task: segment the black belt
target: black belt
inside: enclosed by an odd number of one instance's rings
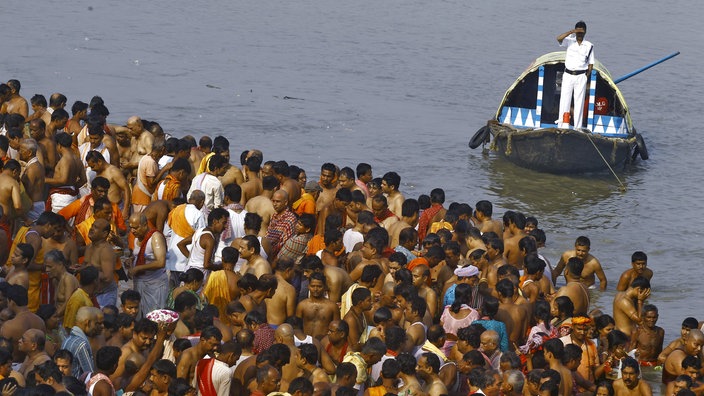
[[[565,72],[572,75],[579,75],[584,74],[588,71],[586,69],[584,70],[575,71],[571,70],[565,68]]]

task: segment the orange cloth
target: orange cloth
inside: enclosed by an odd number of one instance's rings
[[[431,224],[429,231],[429,233],[435,233],[439,230],[442,229],[446,229],[450,231],[454,231],[453,228],[452,224],[443,220],[437,222],[435,222]]]
[[[232,299],[230,295],[227,279],[227,275],[224,269],[211,272],[204,287],[203,292],[209,303],[216,306],[220,314],[220,320],[227,323],[228,322],[227,309],[227,305]]]
[[[410,271],[412,271],[414,267],[418,266],[419,265],[424,265],[429,266],[428,260],[422,257],[418,257],[420,258],[413,259],[409,264],[408,262],[407,269]]]
[[[137,172],[137,180],[132,192],[132,204],[145,206],[150,203],[153,192],[149,191],[148,187],[147,178],[150,177],[155,178],[158,173],[158,165],[155,159],[149,155],[146,155],[140,160]]]
[[[319,251],[325,248],[324,240],[324,236],[319,234],[318,235],[314,235],[308,243],[308,247],[307,254],[312,255],[316,254]]]
[[[93,211],[93,206],[92,195],[88,195],[73,202],[57,213],[62,215],[67,221],[75,217],[75,225],[78,225],[90,217],[92,217]],[[127,228],[122,212],[117,204],[112,203],[112,222],[116,228],[122,231],[126,231]],[[85,211],[85,218],[80,218],[81,211]],[[88,204],[88,208],[83,207],[86,200],[89,200]]]
[[[41,294],[40,296],[42,271],[28,271],[29,284],[28,295],[28,307],[32,312],[36,312],[41,302]],[[11,267],[11,259],[18,244],[21,243],[26,243],[26,236],[30,229],[29,227],[23,226],[18,230],[11,247],[8,258],[7,265]],[[43,265],[44,261],[44,249],[40,248],[39,252],[36,252],[34,261],[36,264]]]
[[[157,200],[161,199],[163,200],[172,201],[177,198],[181,196],[181,184],[179,180],[168,174],[164,179],[157,184],[154,194],[152,196],[152,200]],[[160,199],[159,194],[163,187],[163,192],[161,193],[161,197]]]
[[[316,204],[315,200],[312,195],[307,193],[302,193],[301,198],[292,204],[292,208],[296,214],[300,216],[305,213],[315,215],[316,208]]]
[[[187,221],[185,216],[185,212],[187,204],[181,204],[173,209],[168,216],[168,224],[171,229],[179,236],[185,239],[193,235],[195,231],[191,225]]]

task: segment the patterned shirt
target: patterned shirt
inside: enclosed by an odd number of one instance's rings
[[[282,249],[286,241],[290,239],[295,234],[295,226],[298,220],[296,214],[287,209],[282,212],[272,215],[267,232],[266,237],[270,242],[272,246],[272,258],[277,256],[278,252]]]
[[[92,350],[88,339],[84,332],[77,326],[74,325],[69,336],[62,344],[61,348],[70,351],[74,357],[74,361],[72,369],[72,373],[74,377],[79,378],[83,373],[90,372],[94,372],[96,369],[94,363]]]
[[[275,330],[267,324],[261,326],[256,330],[254,332],[254,337],[252,351],[254,354],[258,354],[263,351],[270,348],[275,342],[274,336]]]
[[[306,255],[308,243],[313,236],[310,234],[299,234],[287,240],[284,244],[278,256],[278,259],[287,258],[295,261],[296,262],[302,257]]]

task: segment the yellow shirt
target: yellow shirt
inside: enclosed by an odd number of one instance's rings
[[[78,309],[82,307],[94,307],[93,303],[88,294],[82,289],[78,288],[71,296],[67,302],[64,315],[63,322],[63,326],[70,329],[75,325],[75,321]]]
[[[356,384],[359,385],[363,384],[366,380],[368,375],[367,372],[367,365],[365,360],[364,360],[359,352],[349,352],[343,357],[343,362],[347,362],[351,363],[356,367],[357,371]]]

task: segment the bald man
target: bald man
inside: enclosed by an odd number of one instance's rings
[[[133,214],[129,219],[128,223],[136,239],[134,251],[135,262],[129,272],[133,279],[135,288],[141,294],[140,307],[140,312],[145,314],[165,306],[168,293],[168,278],[165,267],[167,247],[164,235],[155,228],[149,225],[146,214]]]
[[[89,239],[93,242],[86,247],[84,265],[91,265],[96,267],[100,271],[98,292],[96,294],[96,299],[101,307],[108,305],[116,305],[117,299],[117,284],[114,275],[115,265],[117,256],[114,249],[114,245],[109,241],[109,237],[111,229],[110,224],[106,219],[98,218],[94,222],[89,231]]]
[[[83,373],[90,372],[94,372],[96,368],[90,343],[88,338],[99,335],[103,329],[103,313],[98,308],[92,307],[80,307],[76,315],[76,320],[75,324],[72,328],[70,334],[62,344],[62,349],[65,349],[72,353],[74,357],[72,372],[73,377],[79,378]]]
[[[34,369],[34,367],[44,363],[45,362],[51,360],[51,358],[44,350],[46,340],[44,332],[38,329],[28,329],[19,340],[19,349],[27,355],[18,372],[25,376]]]
[[[295,344],[294,337],[294,330],[290,324],[282,324],[275,330],[274,337],[275,343],[280,343],[285,345],[291,350],[291,358],[288,363],[281,368],[281,387],[286,390],[292,380],[298,377],[299,372],[297,363],[298,349]]]
[[[702,350],[702,346],[704,345],[704,333],[697,329],[692,329],[686,337],[685,340],[684,345],[669,354],[663,366],[662,383],[668,383],[672,381],[679,375],[686,374],[682,366],[682,361],[688,356],[699,356]]]
[[[295,235],[295,227],[298,220],[296,215],[289,209],[288,200],[288,193],[282,190],[277,190],[272,196],[272,203],[276,212],[271,217],[266,236],[272,247],[272,257],[276,257],[286,241]]]

